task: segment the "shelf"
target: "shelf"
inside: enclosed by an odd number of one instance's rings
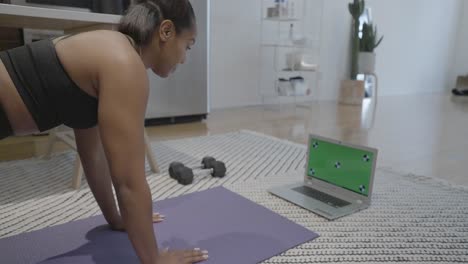
[[[288,98],[292,98],[297,97],[295,98],[307,97],[311,97],[315,96],[311,94],[307,94],[301,95],[300,94],[294,95],[295,94],[287,95],[281,95],[278,91],[271,93],[266,93],[262,94],[263,96],[271,98],[277,98],[281,99],[281,98],[285,99]]]
[[[304,45],[286,44],[276,44],[262,43],[261,46],[268,47],[277,48],[275,47],[286,48],[297,48],[308,49],[312,49],[314,48],[310,45]]]
[[[265,17],[262,19],[266,21],[281,22],[298,22],[301,21],[297,18],[280,17]]]
[[[314,69],[304,69],[302,70],[298,69],[300,70],[287,69],[283,69],[280,71],[285,72],[318,72],[318,65],[315,65]]]
[[[96,26],[106,26],[111,27],[116,25],[119,23],[121,16],[117,15],[95,13],[55,9],[24,6],[8,4],[0,4],[0,23],[3,27],[24,28],[46,29],[61,30],[73,30],[81,28]]]
[[[268,17],[268,15],[277,14],[276,10],[268,10],[271,6],[271,0],[268,4],[262,0],[261,16],[260,17],[261,37],[259,45],[261,54],[260,59],[260,64],[262,68],[259,84],[259,93],[262,98],[263,104],[273,104],[293,103],[297,106],[298,102],[314,100],[317,96],[319,91],[319,85],[322,73],[319,64],[320,54],[320,50],[322,43],[322,33],[321,28],[323,17],[323,3],[325,0],[312,1],[306,0],[288,0],[289,3],[294,3],[294,5],[288,5],[288,9],[293,11],[282,14],[285,16],[273,17]],[[288,82],[282,83],[280,79],[290,79],[294,77],[302,77],[305,83],[293,88],[289,86]],[[310,94],[296,94],[304,91],[304,89],[310,90]]]
[[[312,49],[316,48],[320,45],[320,41],[318,39],[314,38],[302,37],[304,38],[296,38],[292,40],[285,38],[277,39],[276,41],[271,39],[267,40],[262,37],[262,42],[259,44],[263,47],[282,48],[289,48],[308,49]]]
[[[281,99],[299,98],[313,98],[313,95],[309,94],[310,95],[282,95],[278,94],[277,93],[276,98]]]

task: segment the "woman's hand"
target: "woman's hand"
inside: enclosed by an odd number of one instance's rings
[[[165,220],[165,215],[164,215],[157,213],[153,213],[153,218],[152,216],[153,222],[154,223],[159,223]]]
[[[176,250],[172,251],[167,249],[159,252],[159,255],[157,259],[156,264],[188,264],[197,263],[208,259],[208,252],[201,250],[197,248],[193,250]]]
[[[119,220],[114,223],[112,223],[110,224],[110,228],[115,231],[120,231],[124,232],[125,230],[125,228],[123,222],[121,218],[119,218]],[[154,223],[159,223],[165,220],[165,216],[158,213],[153,213],[153,218],[152,216],[153,222]]]

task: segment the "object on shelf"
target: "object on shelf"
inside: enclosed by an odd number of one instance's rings
[[[293,45],[302,46],[306,46],[308,43],[309,42],[307,38],[303,37],[299,38],[294,38],[290,41],[292,41]]]
[[[288,5],[288,1],[286,0],[275,0],[280,2],[280,16],[283,17],[288,17],[289,15]]]
[[[299,96],[303,96],[310,95],[311,92],[309,88],[308,87],[307,83],[303,77],[301,76],[295,76],[297,77],[292,77],[289,79],[292,85],[294,93],[294,95]]]
[[[277,7],[269,7],[267,10],[267,18],[275,18],[279,17],[279,11]]]
[[[306,48],[311,49],[318,45],[317,44],[316,42],[315,44],[313,40],[306,37],[302,36],[296,34],[292,40],[289,42],[294,46],[298,48]]]
[[[458,97],[468,98],[468,75],[464,76],[458,76],[457,79],[456,84],[456,88],[454,89],[452,89],[452,94],[453,96]]]
[[[464,76],[458,76],[457,78],[456,85],[456,89],[461,90],[468,90],[468,74]]]
[[[286,62],[287,70],[296,71],[294,70],[307,71],[316,71],[317,69],[317,64],[313,63],[313,59],[312,56],[301,51],[294,51],[296,52],[287,53],[286,56]]]
[[[292,83],[287,79],[283,78],[279,78],[278,81],[278,94],[281,96],[289,96],[293,95],[294,90],[293,89]]]
[[[289,5],[287,0],[275,0],[275,5],[276,6],[267,8],[267,18],[276,18],[283,17],[281,18],[288,17],[289,17]],[[293,7],[294,7],[293,3],[292,6]]]
[[[453,102],[462,103],[468,103],[468,75],[464,76],[458,76],[457,79],[456,84],[456,88],[452,89],[452,94],[451,99]]]
[[[277,22],[294,22],[301,21],[296,18],[284,17],[276,17],[268,18],[268,17],[264,19],[267,20]]]
[[[295,15],[295,5],[294,0],[290,1],[292,0],[289,1],[288,9],[289,17],[292,17],[292,19]]]
[[[303,96],[310,95],[310,90],[308,87],[307,83],[303,77],[301,76],[296,76],[288,79],[284,78],[279,78],[278,81],[278,88],[277,86],[279,96]]]
[[[294,24],[292,23],[290,24],[289,35],[289,39],[290,41],[294,41]]]
[[[453,102],[460,103],[468,103],[468,74],[465,76],[459,76],[457,77],[457,81],[456,88],[452,90],[452,94],[451,99]]]
[[[457,88],[453,89],[452,90],[452,94],[456,96],[464,96],[468,97],[468,89],[462,90],[464,89],[460,89]]]

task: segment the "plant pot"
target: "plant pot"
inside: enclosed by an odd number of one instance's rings
[[[339,102],[342,104],[357,105],[361,105],[363,101],[365,94],[365,82],[360,80],[343,80],[341,83],[341,87],[340,91]]]
[[[359,52],[358,65],[358,73],[374,73],[375,71],[376,58],[376,54],[372,52]]]

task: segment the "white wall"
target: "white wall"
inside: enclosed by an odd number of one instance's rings
[[[424,92],[435,92],[446,91],[449,86],[449,76],[453,61],[453,54],[462,0],[414,0],[410,1],[402,0],[393,0],[391,1],[368,1],[373,11],[374,20],[380,31],[386,36],[381,46],[377,49],[378,59],[376,70],[380,78],[381,86],[381,96],[400,94],[410,94]]]
[[[464,75],[468,74],[468,54],[467,50],[468,44],[468,1],[462,1],[462,4],[460,22],[458,29],[458,36],[454,53],[454,61],[453,66],[450,77],[450,88],[454,88],[456,84],[456,79],[458,75]]]
[[[338,97],[341,80],[349,77],[350,65],[351,31],[351,17],[348,10],[347,0],[325,0],[323,13],[321,52],[320,61],[322,73],[320,84],[320,99],[327,100],[336,100]]]
[[[244,0],[211,0],[211,87],[210,102],[211,108],[220,108],[258,104],[260,100],[258,94],[258,90],[259,62],[258,55],[260,39],[260,1]]]
[[[463,0],[396,0],[386,1],[368,0],[366,5],[372,8],[374,22],[377,26],[380,33],[385,35],[385,39],[377,50],[377,61],[376,70],[380,80],[380,96],[441,91],[448,90],[452,81],[454,53]],[[211,108],[218,108],[258,104],[262,101],[256,92],[258,90],[260,29],[260,0],[212,0],[211,5],[211,21],[212,25],[211,38]],[[324,16],[322,32],[322,44],[320,60],[322,72],[320,99],[327,100],[337,100],[341,79],[348,78],[351,18],[346,6],[351,0],[324,0]],[[468,44],[468,26],[464,26],[462,40],[458,41],[458,52],[466,57],[457,58],[457,68],[463,71],[468,61],[468,53],[462,51]],[[464,25],[468,25],[468,18],[464,17]]]

